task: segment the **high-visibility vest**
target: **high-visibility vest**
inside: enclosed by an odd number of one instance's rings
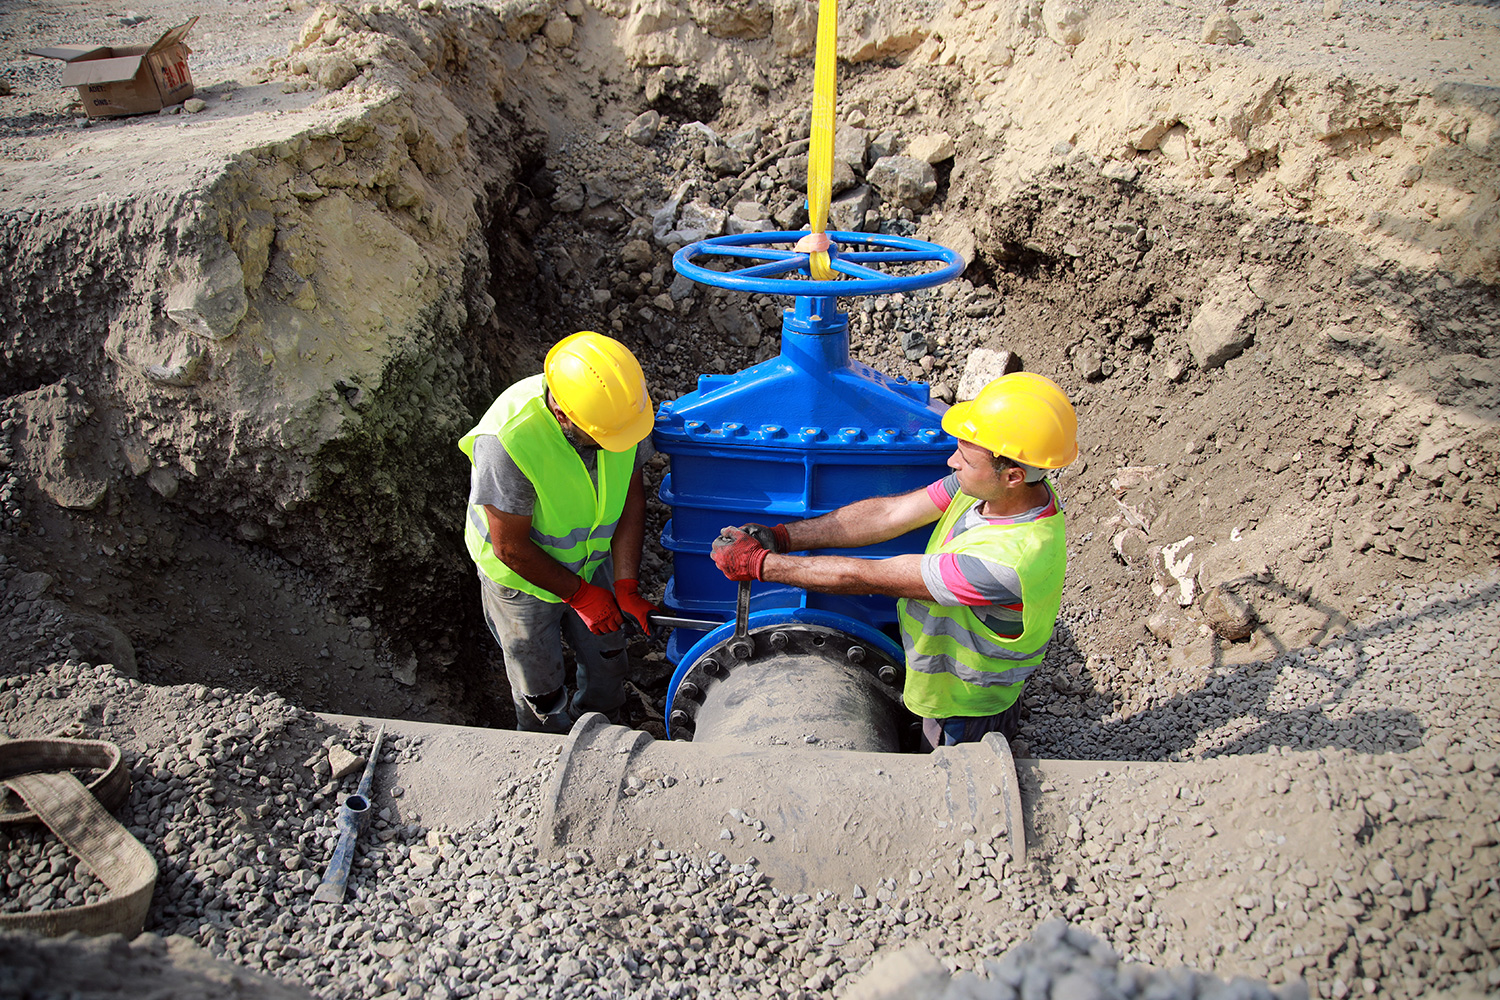
[[[903,700],[910,711],[923,718],[982,717],[1002,713],[1019,699],[1024,682],[1042,663],[1060,608],[1066,556],[1063,512],[1023,524],[980,524],[945,542],[951,529],[978,500],[959,492],[935,527],[926,551],[982,556],[1014,568],[1019,578],[1022,592],[1022,632],[1016,637],[1001,636],[986,625],[971,607],[940,605],[931,601],[905,598],[898,602],[898,614],[907,661]]]
[[[611,540],[623,510],[634,466],[635,448],[620,452],[596,451],[597,488],[576,449],[567,441],[557,420],[546,405],[544,375],[538,374],[513,384],[500,395],[477,424],[458,443],[472,464],[475,439],[483,435],[496,435],[511,458],[536,488],[530,537],[545,553],[587,581],[609,555]],[[470,555],[488,579],[556,604],[564,599],[524,579],[496,556],[483,505],[469,504],[464,537]]]

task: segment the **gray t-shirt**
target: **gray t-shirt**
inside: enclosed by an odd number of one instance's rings
[[[474,441],[470,504],[492,506],[503,513],[526,516],[533,514],[536,493],[534,485],[521,470],[496,435],[480,435]],[[655,453],[649,436],[636,446],[635,467],[639,471]],[[597,487],[597,469],[594,449],[586,449],[578,453]]]

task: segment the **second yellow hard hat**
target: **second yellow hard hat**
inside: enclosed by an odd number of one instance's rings
[[[563,338],[548,351],[544,367],[545,380],[554,400],[571,422],[607,451],[625,451],[649,435],[654,422],[653,406],[639,362],[624,344],[610,337],[591,331],[582,331]]]
[[[977,444],[993,453],[1027,465],[1050,469],[1065,467],[1077,457],[1077,421],[1074,409],[1060,387],[1043,376],[1027,372],[1018,372],[1002,376],[988,383],[973,400],[955,403],[942,418],[942,428],[954,437]]]

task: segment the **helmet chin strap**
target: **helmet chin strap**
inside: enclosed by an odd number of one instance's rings
[[[1003,456],[999,453],[992,453],[998,458],[1005,457],[1023,470],[1026,484],[1034,485],[1040,482],[1049,470],[1041,467],[1030,465],[1015,459]]]

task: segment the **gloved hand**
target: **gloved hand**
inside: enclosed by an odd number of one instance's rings
[[[659,610],[657,606],[640,597],[638,579],[625,578],[616,581],[614,587],[615,595],[618,605],[623,612],[635,619],[644,633],[648,636],[652,633],[647,614]]]
[[[791,548],[789,532],[786,524],[778,524],[769,526],[755,523],[748,523],[740,526],[740,529],[748,534],[769,551],[779,553],[787,553]]]
[[[739,528],[725,527],[711,546],[711,555],[715,563],[730,580],[741,582],[761,579],[761,570],[768,551],[754,536]]]
[[[605,634],[620,629],[623,624],[623,618],[614,598],[609,591],[583,580],[578,590],[566,602],[580,617],[593,634]]]

